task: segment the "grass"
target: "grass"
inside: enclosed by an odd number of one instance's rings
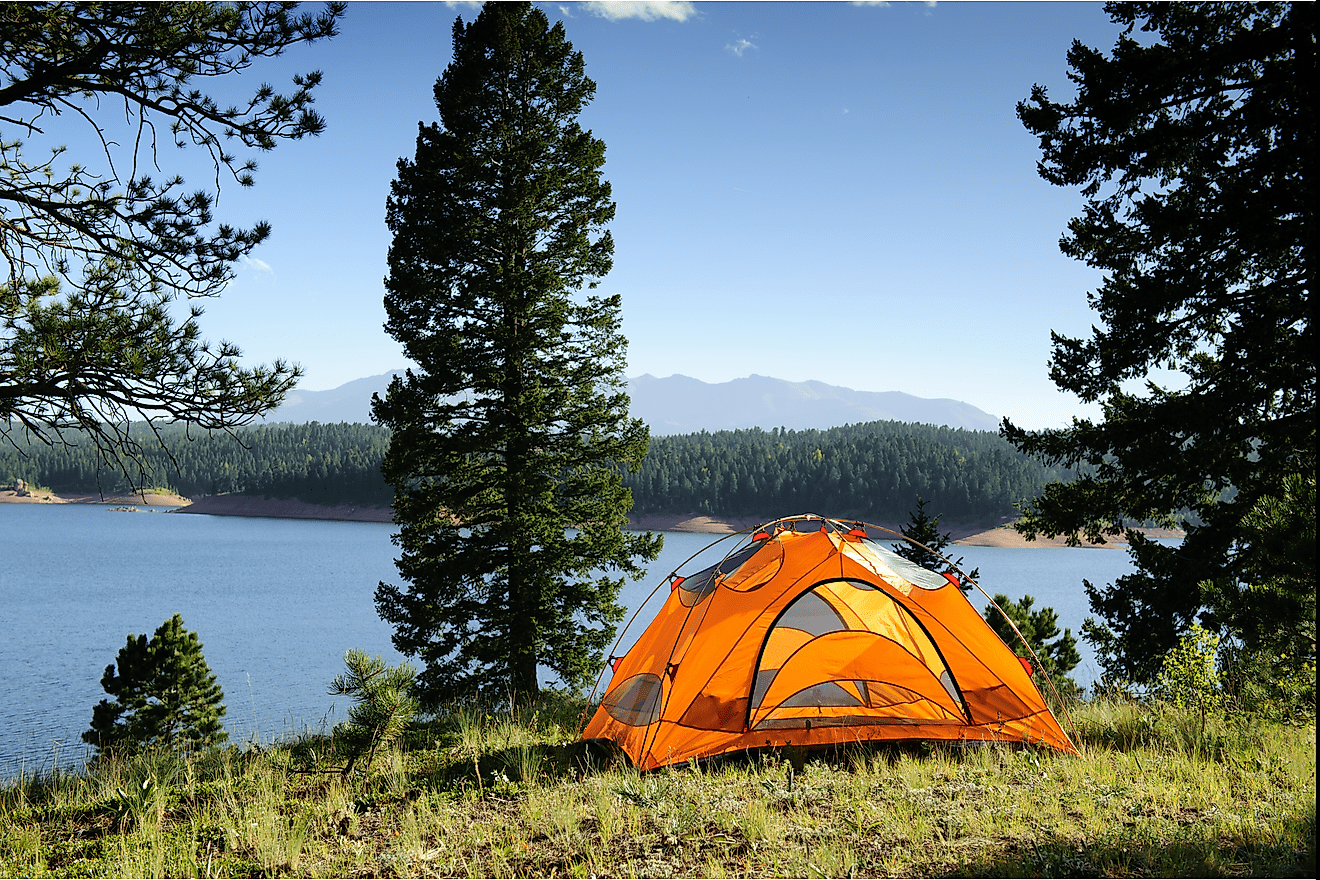
[[[1107,702],[1084,704],[1072,712],[1087,752],[1082,759],[1019,748],[856,747],[810,756],[798,773],[789,759],[772,753],[639,774],[618,758],[574,743],[577,708],[547,702],[531,710],[487,714],[469,707],[418,725],[366,774],[341,775],[334,738],[310,735],[256,751],[222,750],[182,759],[162,756],[107,760],[82,773],[56,772],[15,780],[0,788],[0,875],[7,876],[853,876],[1315,876],[1315,728],[1220,716],[1207,723],[1169,708]]]

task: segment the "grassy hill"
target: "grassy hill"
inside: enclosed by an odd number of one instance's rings
[[[1315,725],[1291,726],[1240,717],[1202,719],[1168,706],[1098,701],[1073,709],[1084,757],[1018,748],[856,747],[810,756],[770,753],[639,775],[619,760],[572,743],[581,704],[547,701],[512,713],[464,709],[418,726],[367,774],[341,775],[335,737],[309,734],[293,742],[212,752],[185,760],[166,756],[106,761],[83,774],[48,771],[0,787],[0,876],[893,876],[1315,876]]]

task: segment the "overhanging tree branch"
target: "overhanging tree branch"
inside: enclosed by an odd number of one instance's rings
[[[239,349],[228,341],[212,346],[200,340],[199,308],[178,319],[171,304],[182,298],[216,296],[234,279],[234,264],[269,236],[268,223],[239,228],[213,222],[222,171],[244,186],[253,185],[255,164],[222,148],[227,139],[257,150],[322,132],[325,123],[311,107],[320,72],[293,76],[293,91],[282,95],[264,83],[243,103],[223,108],[194,81],[242,73],[259,58],[278,56],[290,47],[332,37],[345,6],[335,2],[314,13],[300,13],[292,3],[80,3],[3,4],[0,8],[0,122],[18,131],[0,140],[0,402],[0,433],[19,426],[44,442],[58,442],[67,428],[89,433],[111,461],[134,451],[124,431],[109,426],[133,418],[188,421],[205,428],[235,428],[274,408],[299,377],[300,369],[279,360],[268,367],[242,368]],[[167,125],[177,147],[204,147],[216,171],[214,190],[186,191],[178,174],[155,180],[138,169],[159,166],[156,126]],[[99,141],[103,164],[64,163],[64,145],[52,144],[51,158],[37,162],[24,155],[31,139],[45,136],[41,119],[81,119]],[[123,120],[101,112],[106,97],[123,101]],[[125,147],[111,133],[118,124],[130,129]]]

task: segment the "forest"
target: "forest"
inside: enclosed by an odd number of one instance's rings
[[[187,497],[234,493],[301,499],[310,503],[389,506],[393,494],[380,475],[380,464],[389,443],[389,433],[378,426],[362,424],[280,424],[209,433],[174,425],[159,427],[159,442],[144,422],[134,422],[128,428],[130,439],[141,448],[137,463],[122,455],[106,460],[85,437],[65,431],[66,443],[47,446],[12,431],[0,441],[0,484],[11,484],[18,478],[61,494],[118,494],[139,486],[167,488]]]
[[[905,519],[918,495],[950,521],[984,522],[1015,514],[1014,502],[1037,494],[1050,479],[1068,479],[1069,472],[1047,468],[1017,452],[996,434],[897,422],[875,422],[822,430],[751,429],[653,438],[641,471],[625,476],[638,513],[702,513],[733,516],[808,511],[889,522]],[[118,494],[134,484],[167,488],[186,496],[238,493],[300,499],[310,503],[388,506],[393,494],[378,470],[390,438],[388,430],[371,424],[305,424],[277,424],[209,434],[174,426],[160,428],[160,443],[143,422],[129,426],[130,437],[141,447],[141,471],[127,459],[104,460],[90,442],[70,434],[66,445],[45,446],[12,430],[0,447],[0,484],[11,485],[17,479],[63,494]]]
[[[1048,481],[1070,478],[1072,472],[1045,467],[1017,452],[995,433],[886,421],[819,430],[751,429],[653,438],[641,471],[625,480],[634,492],[635,510],[641,513],[692,512],[734,516],[810,512],[888,522],[906,520],[918,495],[950,521],[981,522],[1014,515],[1016,501],[1035,496]]]

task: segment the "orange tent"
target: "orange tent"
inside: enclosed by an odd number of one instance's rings
[[[919,567],[867,537],[863,527],[805,515],[769,523],[718,564],[687,577],[672,576],[670,594],[652,623],[623,657],[612,658],[613,678],[582,738],[615,741],[641,770],[743,750],[788,745],[809,746],[880,740],[1010,741],[1045,745],[1071,754],[1077,751],[1045,704],[1025,667],[950,580]]]

